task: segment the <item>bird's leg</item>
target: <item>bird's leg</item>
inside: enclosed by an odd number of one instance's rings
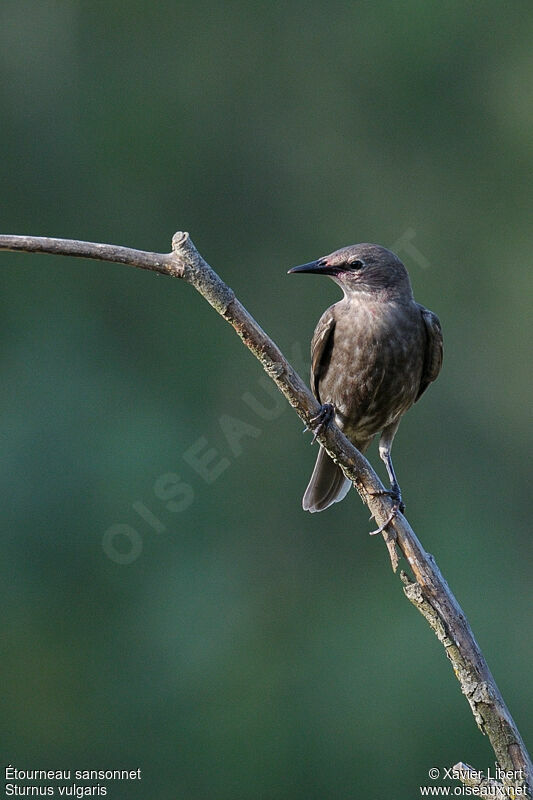
[[[403,501],[400,487],[394,471],[390,450],[387,450],[382,457],[385,462],[389,478],[391,482],[391,486],[387,493],[393,500],[396,507],[403,513],[405,509],[405,505]]]
[[[393,504],[389,517],[384,524],[380,526],[377,530],[371,532],[372,535],[383,532],[399,511],[403,513],[405,508],[399,484],[392,464],[391,451],[392,443],[399,424],[399,420],[383,430],[379,445],[379,453],[386,466],[387,471],[391,486],[389,490],[383,490],[375,492],[370,492],[373,496],[386,494],[392,498]]]
[[[308,426],[305,427],[303,432],[312,431],[314,435],[311,444],[314,444],[318,435],[324,430],[334,417],[335,413],[335,408],[333,404],[329,403],[326,403],[321,405],[320,411],[316,416],[311,418]]]

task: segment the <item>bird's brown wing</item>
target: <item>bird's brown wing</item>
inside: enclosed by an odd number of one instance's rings
[[[419,391],[416,399],[417,401],[430,384],[436,379],[441,369],[443,357],[443,342],[442,331],[439,319],[434,313],[418,303],[426,333],[426,343],[424,361]]]
[[[311,344],[311,356],[312,360],[311,371],[311,388],[318,402],[322,402],[319,393],[319,384],[320,380],[324,375],[329,365],[333,346],[335,323],[335,319],[330,309],[320,319],[315,330]]]

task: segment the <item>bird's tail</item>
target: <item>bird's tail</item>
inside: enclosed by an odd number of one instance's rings
[[[335,464],[324,449],[320,447],[316,463],[302,502],[303,509],[312,513],[322,511],[334,503],[342,500],[346,495],[352,484],[344,475],[339,466]]]

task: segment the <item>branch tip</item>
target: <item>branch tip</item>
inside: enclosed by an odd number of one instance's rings
[[[182,231],[178,231],[173,235],[172,240],[172,250],[175,252],[179,251],[183,246],[190,238],[189,233]]]

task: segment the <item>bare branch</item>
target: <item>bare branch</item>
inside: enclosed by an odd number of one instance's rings
[[[443,645],[481,731],[489,737],[499,766],[518,777],[514,783],[532,796],[533,766],[518,730],[506,706],[462,610],[443,577],[433,557],[425,551],[403,515],[398,514],[383,533],[394,571],[398,562],[396,544],[409,564],[414,580],[402,573],[405,594],[425,618]],[[158,254],[110,245],[28,236],[0,236],[0,249],[78,256],[121,263],[181,278],[192,285],[232,326],[306,424],[319,412],[319,405],[307,387],[274,343],[242,305],[231,290],[202,258],[186,233],[179,232],[173,238],[171,254]],[[351,480],[379,525],[383,524],[390,516],[392,501],[386,496],[375,495],[384,487],[368,462],[335,425],[331,424],[317,436],[318,440]]]
[[[0,235],[0,250],[16,251],[32,253],[43,253],[55,255],[65,255],[99,260],[125,264],[177,277],[183,277],[174,273],[175,263],[172,258],[172,254],[161,254],[148,252],[115,245],[87,242],[76,240],[31,236],[13,235]]]

